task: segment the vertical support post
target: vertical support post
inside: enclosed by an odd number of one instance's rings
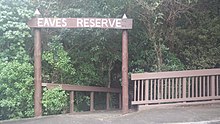
[[[214,97],[215,95],[215,88],[216,90],[215,85],[215,76],[211,76],[211,96]]]
[[[183,93],[183,99],[186,100],[186,87],[187,89],[186,85],[187,81],[186,83],[186,78],[184,76],[183,81],[183,90],[182,95]],[[184,102],[185,104],[185,101]]]
[[[70,94],[70,113],[74,113],[74,91],[71,91]]]
[[[149,79],[147,80],[145,80],[145,101],[148,101],[149,93],[149,86],[148,88],[149,84]]]
[[[90,95],[90,111],[94,111],[94,92],[91,92]]]
[[[119,109],[123,108],[122,107],[122,97],[120,92],[119,94]]]
[[[137,87],[137,82],[139,81],[135,80],[134,83],[134,101],[137,101],[137,88],[136,85]]]
[[[106,94],[106,110],[109,110],[110,108],[110,93],[108,91]]]
[[[127,30],[123,30],[122,33],[122,109],[123,113],[128,113],[128,34]],[[123,19],[127,18],[125,14],[124,13]]]
[[[34,107],[35,117],[42,116],[42,101],[41,103],[42,95],[42,85],[41,68],[41,32],[39,28],[35,28],[34,31],[34,84],[35,88],[34,97]],[[38,18],[40,15],[40,11],[39,13],[38,8],[35,12],[35,16]]]

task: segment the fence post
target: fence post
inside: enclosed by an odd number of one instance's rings
[[[106,110],[109,110],[110,108],[110,93],[108,91],[106,94]]]
[[[94,92],[91,92],[90,95],[90,111],[94,111]]]
[[[145,80],[145,101],[148,101],[149,93],[149,89],[148,84],[149,86],[149,80]]]
[[[74,111],[74,91],[71,91],[70,94],[70,113],[73,113]]]
[[[185,101],[186,99],[186,78],[184,76],[183,81],[183,93],[182,91],[183,95],[184,102],[187,102]]]
[[[119,109],[123,108],[122,107],[122,97],[120,92],[119,94]]]
[[[215,85],[215,76],[211,76],[211,96],[214,97],[215,95],[215,88],[216,90]]]

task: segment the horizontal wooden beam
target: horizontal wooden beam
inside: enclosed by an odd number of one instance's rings
[[[204,69],[202,70],[194,70],[178,71],[162,72],[155,72],[149,73],[147,72],[143,73],[131,74],[131,80],[138,80],[153,79],[157,79],[170,78],[187,77],[203,76],[216,75],[220,75],[220,69]]]
[[[197,101],[200,102],[198,101],[213,100],[220,100],[220,96],[215,96],[213,97],[201,97],[191,98],[187,98],[183,99],[185,98],[175,99],[171,99],[157,100],[140,101],[132,101],[132,105],[139,104],[148,104],[163,103],[178,102],[193,102]]]
[[[121,89],[117,88],[108,88],[104,87],[88,86],[81,86],[77,85],[63,84],[46,83],[45,83],[42,83],[42,86],[44,86],[48,88],[49,89],[57,87],[61,87],[63,90],[70,91],[81,91],[96,92],[104,92],[117,93],[121,93]]]

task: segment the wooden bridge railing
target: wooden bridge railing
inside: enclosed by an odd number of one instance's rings
[[[110,107],[110,93],[118,93],[119,95],[119,109],[121,109],[121,89],[115,88],[98,87],[90,86],[82,86],[66,84],[62,84],[46,83],[42,83],[42,86],[44,86],[48,88],[49,89],[56,87],[60,87],[64,90],[66,91],[70,91],[70,113],[73,113],[74,111],[74,92],[79,91],[86,92],[90,92],[90,111],[94,111],[94,93],[97,92],[105,92],[106,94],[106,109],[108,110]]]
[[[153,105],[157,104],[157,105],[165,103],[167,104],[170,103],[195,103],[195,104],[199,102],[204,101],[214,102],[214,100],[220,100],[220,69],[208,69],[204,70],[176,71],[168,72],[148,73],[144,73],[132,74],[130,79],[134,80],[134,94],[132,104],[135,105]]]

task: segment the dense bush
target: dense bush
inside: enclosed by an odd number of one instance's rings
[[[44,109],[44,114],[47,115],[56,114],[60,114],[66,111],[67,109],[67,94],[59,87],[52,89],[46,89],[45,87],[43,95],[42,102]]]

